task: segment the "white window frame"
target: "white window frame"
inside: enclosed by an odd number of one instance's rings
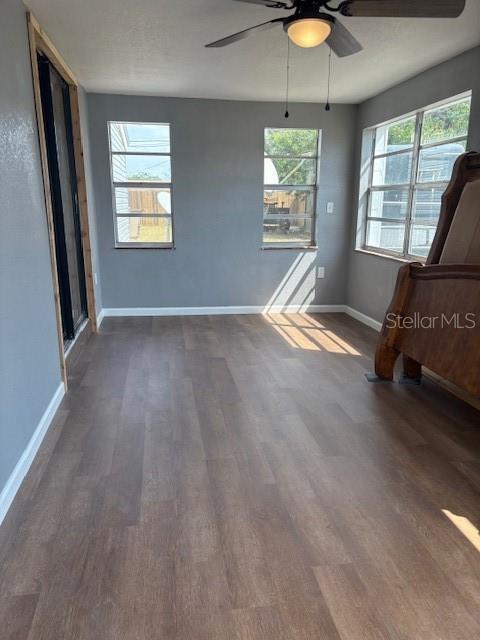
[[[170,123],[161,122],[127,121],[113,120],[107,122],[112,198],[112,203],[114,230],[115,248],[126,249],[174,249],[173,188],[172,143],[172,127]],[[113,151],[110,130],[111,132],[110,124],[154,125],[165,126],[169,127],[170,152],[165,152],[119,151]],[[112,160],[114,155],[127,155],[161,157],[170,157],[171,182],[145,181],[131,181],[119,182],[114,180],[113,173],[113,164]],[[150,189],[161,188],[170,190],[170,206],[171,210],[169,214],[153,213],[143,213],[139,214],[133,213],[117,213],[115,193],[115,188],[138,188]],[[120,218],[163,218],[170,219],[172,234],[172,242],[121,242],[118,238],[118,228],[117,219]]]
[[[306,191],[312,194],[313,204],[311,218],[311,233],[309,242],[301,241],[290,241],[282,242],[276,241],[264,242],[264,223],[271,220],[264,211],[262,202],[262,249],[268,250],[273,249],[310,249],[316,247],[316,230],[317,206],[319,183],[320,160],[321,148],[322,130],[314,127],[265,127],[263,141],[264,159],[273,159],[278,158],[294,160],[296,159],[300,160],[304,159],[315,160],[315,185],[277,184],[263,184],[263,201],[264,203],[265,191],[279,191],[293,189],[300,191]],[[265,134],[268,129],[305,130],[317,131],[317,142],[316,155],[312,156],[268,155],[265,155]],[[288,218],[293,216],[278,216],[284,218]]]
[[[449,181],[438,181],[424,182],[418,181],[419,162],[420,154],[422,150],[456,142],[468,142],[468,129],[464,136],[436,141],[432,143],[421,144],[421,139],[424,113],[470,99],[471,102],[472,91],[468,91],[422,108],[418,110],[368,128],[364,130],[364,139],[367,138],[370,146],[368,184],[365,193],[367,199],[363,215],[361,242],[359,248],[365,251],[408,260],[425,261],[427,257],[413,254],[409,252],[415,193],[418,188],[447,188]],[[404,183],[373,186],[374,160],[402,154],[406,152],[412,152],[412,163],[409,183]],[[375,154],[377,130],[386,126],[407,120],[415,117],[415,130],[413,144],[411,148],[392,151],[379,154]],[[405,224],[405,230],[403,252],[398,252],[377,246],[367,245],[368,224],[370,220]],[[408,192],[407,201],[406,219],[381,218],[370,215],[372,200],[372,193],[386,190],[404,190]],[[361,210],[358,215],[362,215]]]

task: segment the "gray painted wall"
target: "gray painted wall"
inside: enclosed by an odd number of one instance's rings
[[[24,6],[19,0],[2,0],[0,11],[0,216],[1,223],[0,244],[0,492],[25,448],[60,382],[60,376],[52,282],[41,172]]]
[[[348,282],[347,302],[352,307],[379,321],[383,320],[385,310],[390,301],[399,267],[402,263],[398,260],[370,255],[354,250],[358,207],[358,191],[361,148],[361,138],[363,129],[391,119],[466,91],[472,89],[472,103],[468,144],[469,150],[480,150],[480,46],[464,53],[382,93],[360,105],[358,115],[352,232],[350,264]]]
[[[336,304],[345,302],[351,202],[352,198],[353,152],[356,106],[334,106],[326,113],[321,105],[307,104],[291,105],[289,121],[284,119],[282,105],[277,103],[258,103],[95,94],[87,94],[91,147],[91,160],[96,209],[103,304],[105,308],[263,305],[269,302],[299,304],[309,301],[319,304]],[[114,237],[107,129],[108,120],[128,121],[169,122],[172,126],[172,162],[174,186],[173,202],[176,250],[134,249],[114,249]],[[318,252],[301,252],[294,250],[261,250],[263,181],[263,129],[269,126],[313,127],[322,129],[322,147],[317,232]],[[326,266],[326,278],[316,280],[316,265]],[[327,200],[335,202],[335,214],[325,214]],[[275,294],[285,277],[289,282]]]

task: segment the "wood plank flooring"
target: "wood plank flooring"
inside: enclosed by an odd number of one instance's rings
[[[296,315],[105,319],[100,335],[92,335],[71,369],[70,390],[0,532],[0,636],[5,640],[471,640],[480,638],[480,414],[428,382],[420,387],[368,383],[362,374],[371,370],[376,333],[344,315]]]

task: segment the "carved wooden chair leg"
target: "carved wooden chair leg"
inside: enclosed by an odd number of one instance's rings
[[[375,374],[366,374],[367,379],[371,382],[389,382],[393,381],[393,374],[396,361],[400,353],[398,350],[384,342],[380,342],[377,347],[375,357]]]
[[[422,366],[419,362],[405,355],[403,357],[403,377],[400,383],[407,384],[420,384],[422,376]]]

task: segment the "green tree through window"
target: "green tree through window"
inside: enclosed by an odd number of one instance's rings
[[[306,185],[315,183],[315,174],[312,175],[312,169],[314,164],[311,159],[317,155],[318,131],[310,129],[266,129],[265,134],[265,156],[270,156],[279,176],[280,184],[291,184]]]
[[[264,228],[263,239],[264,245],[314,245],[314,223],[316,204],[317,182],[317,168],[319,149],[319,131],[314,129],[269,128],[265,130],[264,147]]]

